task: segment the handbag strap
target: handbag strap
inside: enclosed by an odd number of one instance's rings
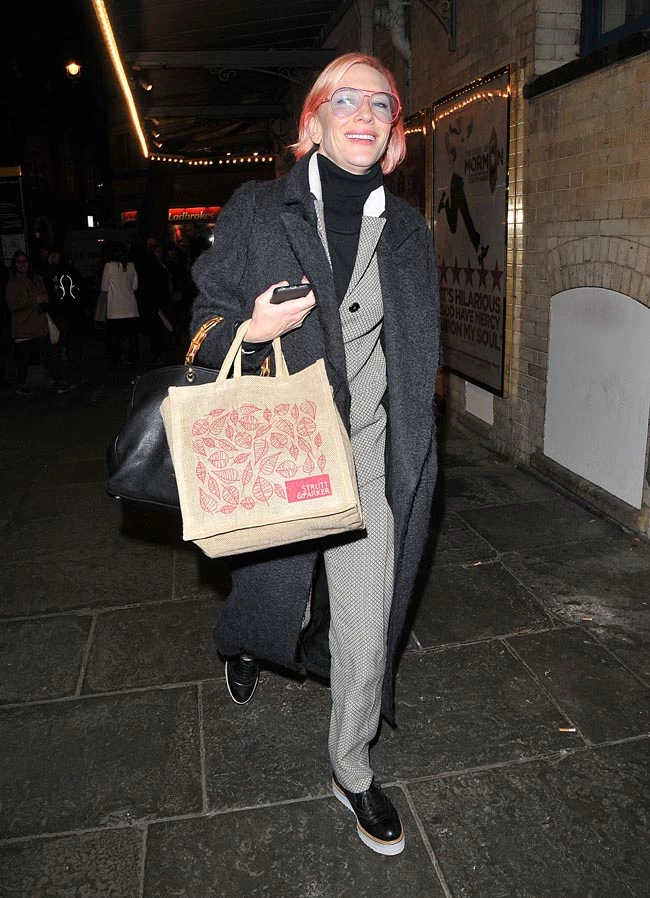
[[[195,333],[190,343],[185,359],[185,364],[191,366],[194,362],[196,356],[209,331],[224,320],[222,316],[216,316],[203,323]]]

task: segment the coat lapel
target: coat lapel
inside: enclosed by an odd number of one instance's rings
[[[346,296],[352,293],[368,268],[386,223],[385,219],[365,216],[362,220],[357,256],[351,278],[346,292]]]
[[[315,288],[317,313],[324,336],[326,348],[326,364],[330,381],[336,397],[339,393],[347,397],[348,392],[345,355],[339,309],[331,268],[323,245],[318,235],[316,213],[308,182],[308,157],[296,164],[285,180],[284,210],[280,216],[290,245],[303,271]]]

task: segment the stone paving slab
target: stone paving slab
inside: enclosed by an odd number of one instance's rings
[[[647,631],[637,634],[625,627],[620,629],[615,625],[594,627],[592,631],[595,637],[623,662],[627,668],[643,678],[645,684],[650,685],[650,638]]]
[[[20,562],[0,563],[0,618],[139,603],[154,602],[171,597],[171,587],[173,567],[173,550],[169,548],[138,547],[116,553],[108,549],[97,548],[94,554],[78,550],[75,556],[42,558],[40,556]],[[0,544],[0,557],[4,551]]]
[[[450,512],[445,514],[444,518],[439,528],[433,534],[432,556],[434,565],[466,563],[489,560],[495,558],[497,553],[487,540],[482,537],[455,513]]]
[[[3,760],[3,795],[0,810],[0,839],[118,824],[149,817],[201,812],[202,804],[196,686],[33,705],[0,710],[0,756]]]
[[[641,683],[618,663],[612,655],[580,628],[567,629],[508,638],[508,642],[587,739],[594,743],[617,740],[650,732],[650,688]]]
[[[511,465],[495,462],[477,467],[456,467],[449,470],[444,479],[444,503],[447,510],[456,511],[466,508],[510,504],[523,501],[532,501],[549,500],[558,495],[556,490]]]
[[[0,705],[21,702],[40,701],[75,695],[91,624],[90,617],[72,616],[59,616],[37,619],[8,622],[0,622]]]
[[[143,833],[133,828],[125,828],[96,832],[90,832],[50,838],[0,844],[0,898],[140,898]]]
[[[426,579],[412,628],[418,641],[424,648],[452,643],[473,641],[521,631],[543,628],[552,625],[551,619],[544,611],[540,603],[499,563],[484,562],[471,566],[458,565],[431,569]]]
[[[78,458],[74,460],[49,462],[43,474],[42,479],[48,487],[59,486],[70,484],[93,483],[103,486],[106,479],[106,457],[97,452],[97,442],[93,441],[94,450],[90,458]]]
[[[109,568],[114,566],[116,558],[121,561],[129,556],[146,556],[148,561],[141,560],[146,567],[156,564],[156,551],[162,555],[170,552],[169,545],[156,546],[146,531],[139,533],[137,538],[119,527],[110,515],[97,516],[90,519],[81,519],[72,514],[28,521],[9,528],[0,535],[0,555],[13,561],[32,561],[35,557],[41,560],[50,559],[66,560],[74,563],[80,556],[104,554]]]
[[[176,549],[174,555],[174,573],[173,594],[174,598],[181,598],[205,595],[217,598],[226,598],[230,592],[230,575],[226,563],[221,559],[209,559],[197,548],[191,543],[186,543]]]
[[[403,854],[393,858],[380,856],[365,848],[357,837],[352,815],[334,798],[257,808],[241,813],[221,814],[213,817],[152,825],[148,832],[144,898],[234,898],[240,896],[263,898],[390,898],[400,894],[408,898],[443,898],[444,894],[403,793],[395,788],[386,791],[398,808],[404,823],[407,845]]]
[[[6,476],[6,484],[0,485],[0,534],[9,524],[13,516],[21,505],[27,490],[27,486],[21,485],[12,488],[9,486],[10,480]]]
[[[323,795],[329,788],[331,769],[327,749],[330,713],[330,690],[310,680],[302,682],[281,677],[269,671],[262,671],[259,688],[252,702],[245,706],[237,706],[230,700],[224,681],[205,684],[202,691],[205,755],[206,785],[209,809],[218,811]]]
[[[650,544],[621,533],[614,533],[607,539],[507,554],[503,563],[538,596],[555,616],[565,622],[581,624],[613,651],[634,671],[650,684]]]
[[[199,600],[147,605],[101,613],[97,617],[82,693],[89,693],[206,680],[223,676],[223,664],[218,658],[212,640],[212,628],[219,615],[221,603],[215,598]]]
[[[643,604],[644,589],[650,585],[650,544],[638,540],[619,531],[613,531],[604,538],[522,551],[507,554],[504,558],[508,565],[529,587],[546,600],[552,600],[553,608],[559,613],[566,609],[566,620],[571,620],[570,611],[571,607],[580,605],[580,613],[591,599],[595,608],[602,604],[624,610],[633,607],[647,607],[650,603],[650,588],[647,595],[648,605]]]
[[[443,427],[439,437],[439,453],[441,474],[445,475],[450,468],[486,465],[493,465],[495,453],[475,439],[470,438],[462,432],[458,433],[451,432],[449,428]]]
[[[499,552],[535,548],[597,538],[605,538],[616,533],[616,528],[567,499],[560,497],[551,500],[463,510],[457,514],[472,527]]]
[[[401,664],[397,681],[396,730],[383,726],[380,740],[372,754],[372,763],[380,780],[389,781],[435,776],[445,772],[499,763],[506,763],[575,747],[583,742],[577,734],[560,732],[561,727],[572,726],[499,640],[490,642],[406,655]]]
[[[103,483],[90,482],[68,483],[57,486],[50,486],[45,474],[37,483],[31,486],[24,496],[17,511],[16,518],[19,523],[57,516],[75,515],[84,519],[104,516],[113,520],[115,526],[119,529],[121,517],[120,505],[106,493]]]
[[[649,739],[600,749],[573,753],[560,760],[540,761],[409,785],[416,808],[454,898],[635,898],[646,898],[650,876],[647,821],[650,814],[650,743]]]

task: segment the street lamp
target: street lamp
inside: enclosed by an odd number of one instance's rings
[[[76,80],[80,77],[81,71],[81,67],[76,61],[72,60],[65,66],[67,77],[72,80]]]

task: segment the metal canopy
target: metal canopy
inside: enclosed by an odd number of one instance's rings
[[[155,131],[163,152],[187,157],[217,155],[225,152],[280,152],[295,135],[295,111],[318,71],[337,54],[320,48],[329,25],[351,0],[213,0],[105,0],[140,114],[149,128],[148,140],[152,145],[151,132]]]

